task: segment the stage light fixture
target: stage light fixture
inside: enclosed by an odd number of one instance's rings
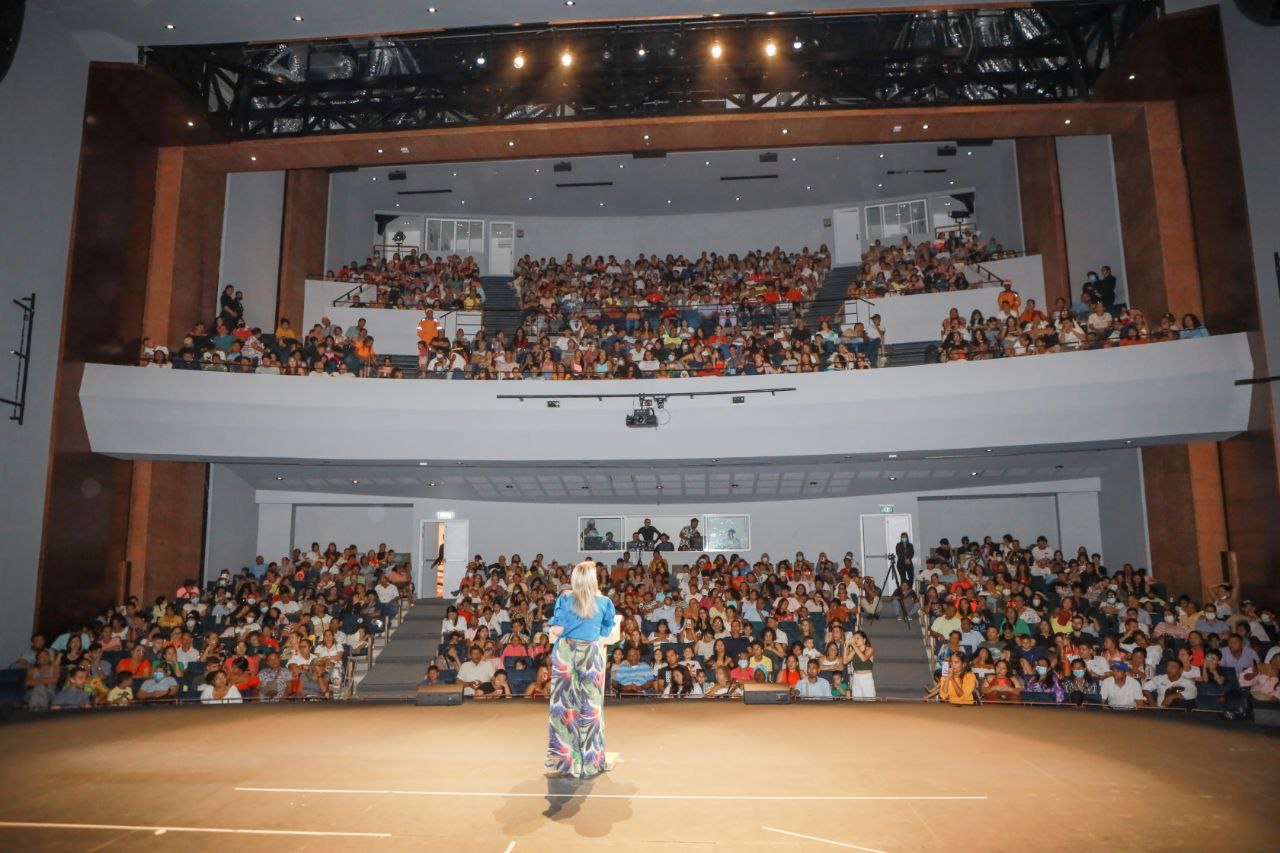
[[[164,29],[172,31],[176,28],[175,24],[171,23],[167,23],[164,25]],[[1133,79],[1132,75],[1129,79]]]
[[[1136,74],[1130,74],[1127,78],[1131,81],[1136,80]]]
[[[568,51],[566,51],[561,54],[560,61],[562,66],[567,67],[571,66],[573,62],[573,55]]]
[[[924,130],[928,130],[930,125],[926,123],[922,125],[922,129]]]
[[[789,134],[789,129],[784,127],[781,131],[783,135],[785,135]]]
[[[187,121],[187,126],[190,127],[195,127],[195,123],[192,119]]]
[[[475,64],[478,66],[484,66],[486,63],[486,59],[484,55],[478,55],[475,60]]]
[[[711,56],[715,59],[720,59],[723,54],[723,49],[720,43],[716,41],[711,48]]]
[[[637,53],[638,57],[643,58],[646,56],[647,52],[644,47],[637,48]]]
[[[304,22],[304,17],[301,15],[293,15],[293,21],[299,23]]]
[[[521,54],[517,54],[513,59],[513,66],[517,69],[521,69],[525,67],[525,57]]]
[[[650,136],[649,134],[644,134],[643,136],[643,140],[645,141],[649,141],[651,137]]]
[[[797,39],[792,42],[792,49],[798,51],[802,49],[803,45],[802,40]]]
[[[257,159],[256,155],[251,155],[249,159],[252,161],[256,162],[258,160]]]
[[[1064,124],[1066,125],[1070,125],[1072,123],[1072,119],[1068,118],[1064,120]]]
[[[426,11],[430,14],[434,14],[437,12],[437,8],[433,6],[428,6]]]
[[[764,51],[767,57],[774,57],[777,53],[777,47],[776,42],[770,41],[765,44]]]

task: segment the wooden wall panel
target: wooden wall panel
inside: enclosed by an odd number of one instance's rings
[[[286,175],[277,300],[277,316],[289,318],[293,327],[301,333],[305,283],[307,276],[323,273],[326,252],[329,175],[326,169],[289,170]]]
[[[1022,214],[1025,251],[1042,254],[1045,276],[1046,310],[1051,309],[1057,298],[1064,298],[1069,305],[1071,300],[1064,215],[1061,197],[1061,183],[1055,137],[1023,137],[1016,141],[1019,188]]]

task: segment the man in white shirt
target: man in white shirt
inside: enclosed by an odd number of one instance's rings
[[[955,605],[951,602],[945,602],[944,607],[944,615],[936,617],[930,627],[930,633],[935,640],[946,640],[953,631],[960,631],[962,621],[956,611]]]
[[[1154,694],[1154,702],[1161,707],[1178,707],[1193,703],[1197,696],[1196,684],[1184,673],[1180,660],[1171,660],[1166,663],[1165,673],[1148,680],[1143,686],[1149,698]]]
[[[1146,707],[1148,703],[1140,683],[1135,679],[1129,677],[1127,664],[1123,662],[1117,662],[1112,665],[1112,676],[1101,683],[1101,700],[1111,708],[1131,709],[1138,707]]]
[[[809,661],[807,668],[807,677],[798,681],[792,691],[793,697],[804,699],[832,699],[830,684],[819,676],[819,664],[815,661]]]
[[[483,650],[478,646],[473,645],[469,651],[469,659],[460,666],[457,673],[457,683],[463,685],[464,696],[474,696],[477,690],[492,682],[494,675],[494,670],[491,664],[483,659]]]
[[[1053,550],[1049,545],[1046,537],[1040,536],[1036,539],[1036,543],[1031,550],[1033,562],[1038,564],[1041,560],[1046,561],[1052,560],[1053,554]]]

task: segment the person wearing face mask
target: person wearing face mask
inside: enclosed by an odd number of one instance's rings
[[[177,697],[178,689],[178,683],[172,676],[168,664],[159,663],[148,678],[139,682],[136,687],[136,695],[139,700],[157,700]]]
[[[1177,613],[1172,609],[1166,609],[1163,613],[1161,621],[1153,628],[1152,635],[1156,638],[1165,637],[1184,642],[1191,629],[1177,618]]]
[[[914,585],[914,565],[915,549],[909,538],[908,534],[904,532],[895,547],[896,566],[901,580]]]
[[[1063,703],[1065,696],[1065,692],[1056,672],[1053,671],[1047,658],[1043,657],[1038,657],[1035,662],[1033,673],[1025,683],[1024,691],[1044,694],[1033,701]]]
[[[1206,605],[1195,625],[1195,630],[1205,635],[1215,634],[1223,638],[1230,634],[1230,627],[1228,623],[1219,617],[1216,607],[1213,603]]]
[[[1071,662],[1071,674],[1062,681],[1062,688],[1067,700],[1077,705],[1099,702],[1100,696],[1100,686],[1098,680],[1089,672],[1084,660],[1078,659]]]

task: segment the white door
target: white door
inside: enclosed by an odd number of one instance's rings
[[[469,557],[469,520],[452,520],[441,523],[444,528],[444,590],[446,598],[452,598],[465,572]]]
[[[868,514],[860,516],[862,561],[861,565],[864,576],[871,576],[880,588],[885,589],[884,581],[888,573],[888,555],[892,554],[901,534],[905,532],[912,538],[912,517],[908,514]]]
[[[860,264],[862,252],[861,212],[859,208],[836,209],[833,213],[834,248],[833,263],[836,267]]]
[[[512,275],[514,260],[514,222],[489,222],[489,240],[488,267],[490,275],[507,276]]]

